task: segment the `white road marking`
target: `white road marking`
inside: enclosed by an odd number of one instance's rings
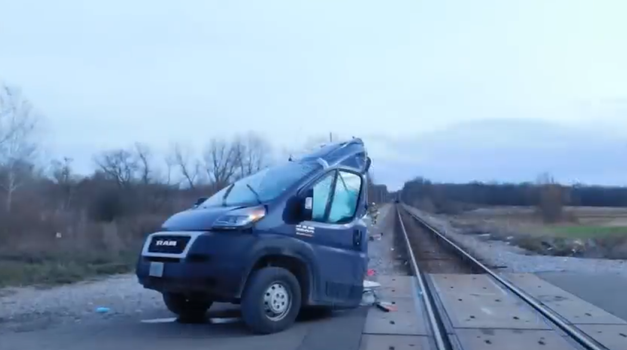
[[[169,323],[174,322],[178,319],[175,317],[171,317],[173,318],[159,318],[153,319],[141,320],[142,323]]]
[[[242,318],[236,317],[229,317],[221,318],[209,318],[206,323],[215,324],[227,324],[240,322]],[[161,318],[141,320],[141,323],[153,324],[166,323],[172,323],[177,321],[177,317],[172,317],[170,318]]]
[[[212,324],[225,324],[236,323],[241,321],[241,318],[235,317],[233,318],[213,318],[209,319],[209,322]]]

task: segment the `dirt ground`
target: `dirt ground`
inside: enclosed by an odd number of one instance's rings
[[[590,257],[594,258],[627,259],[627,208],[579,207],[568,207],[564,209],[563,221],[553,224],[544,224],[532,207],[492,207],[478,209],[457,215],[447,216],[451,223],[463,233],[477,235],[486,240],[501,240],[528,250],[531,253],[547,255]]]

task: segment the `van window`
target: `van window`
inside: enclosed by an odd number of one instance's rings
[[[325,213],[330,195],[333,182],[335,176],[335,172],[332,172],[327,175],[313,187],[313,198],[312,219],[313,221],[324,222],[325,220]]]
[[[333,171],[326,175],[317,183],[313,186],[313,197],[312,220],[319,222],[342,224],[351,221],[355,214],[357,208],[362,182],[362,178],[358,175],[350,172],[342,171]],[[325,216],[326,210],[330,205],[329,215]]]
[[[337,176],[333,199],[328,219],[328,223],[345,223],[351,221],[355,214],[357,207],[361,186],[361,177],[353,173],[342,171],[340,171]]]
[[[314,162],[306,163],[292,162],[288,162],[283,164],[267,168],[237,181],[233,184],[224,188],[198,206],[203,207],[250,205],[257,203],[257,193],[260,201],[265,202],[275,199],[296,183],[321,167],[320,165]]]

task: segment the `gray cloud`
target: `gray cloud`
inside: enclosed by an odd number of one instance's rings
[[[538,171],[554,171],[559,178],[608,183],[620,180],[620,127],[625,125],[627,81],[624,13],[627,5],[624,1],[583,2],[571,7],[571,0],[510,2],[445,0],[424,2],[401,0],[393,4],[376,1],[227,1],[191,0],[182,3],[150,0],[96,2],[69,0],[59,2],[0,0],[0,78],[19,86],[47,117],[46,142],[51,154],[76,158],[76,166],[86,172],[92,167],[91,155],[109,147],[125,147],[139,140],[162,152],[175,140],[199,150],[211,138],[252,130],[268,138],[277,149],[290,148],[306,139],[332,131],[347,136],[361,136],[370,144],[380,181],[395,183],[419,173],[439,179],[532,179]],[[590,123],[601,132],[580,133],[572,126]]]
[[[399,140],[382,139],[389,149],[387,156],[375,160],[377,172],[394,187],[398,187],[406,180],[419,175],[438,181],[462,182],[475,180],[486,181],[533,181],[541,172],[549,172],[555,176],[557,180],[569,183],[576,182],[603,184],[627,184],[627,140],[601,133],[594,129],[580,129],[543,121],[525,120],[486,120],[458,124],[442,130]],[[396,157],[388,154],[402,155]]]

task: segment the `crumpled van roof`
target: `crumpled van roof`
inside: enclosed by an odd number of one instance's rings
[[[334,166],[338,165],[354,169],[361,172],[365,171],[367,152],[363,141],[357,137],[348,141],[325,144],[320,148],[295,160],[303,162],[314,161],[322,162],[326,166]]]

